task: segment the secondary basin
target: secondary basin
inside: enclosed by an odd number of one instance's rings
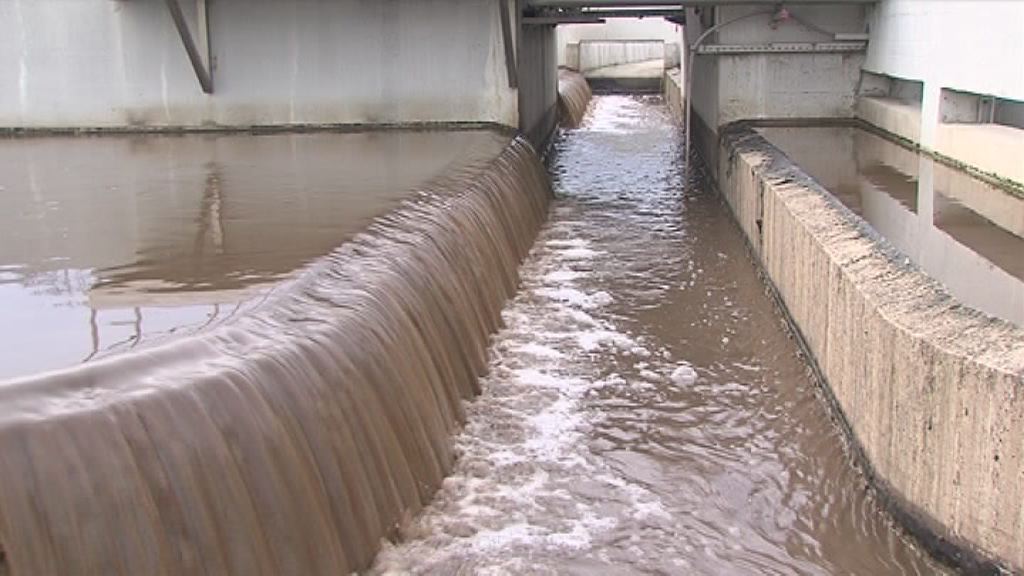
[[[237,134],[59,136],[0,139],[0,362],[0,380],[63,367],[214,325],[258,303],[281,282],[350,238],[432,179],[492,160],[509,144],[509,137],[489,130],[394,131]]]
[[[952,295],[967,305],[1020,326],[1024,326],[1024,199],[963,172],[938,163],[898,144],[859,128],[846,126],[774,127],[758,128],[764,136],[827,189],[848,208],[863,218],[891,243],[932,277],[943,283]]]

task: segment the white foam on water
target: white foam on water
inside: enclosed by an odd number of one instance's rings
[[[695,369],[691,366],[687,364],[680,365],[671,373],[670,378],[673,383],[680,386],[685,386],[692,385],[698,379],[698,375]]]
[[[589,359],[595,354],[651,356],[651,352],[599,311],[614,301],[607,292],[588,292],[578,284],[592,273],[576,265],[581,258],[597,253],[586,240],[565,235],[572,230],[563,222],[544,231],[522,271],[522,289],[502,314],[507,326],[494,337],[490,370],[482,380],[482,396],[467,405],[467,426],[454,440],[459,462],[430,505],[403,530],[404,543],[384,546],[373,569],[378,572],[448,573],[469,568],[475,573],[516,573],[539,568],[532,562],[523,563],[523,557],[560,556],[589,549],[599,537],[615,529],[624,519],[646,521],[667,515],[658,497],[642,487],[628,483],[588,448],[587,435],[601,415],[587,408],[587,399],[602,388],[650,384],[629,382],[619,374],[601,374]],[[576,489],[581,480],[595,485],[590,493],[610,495],[613,507],[601,499],[581,498]]]
[[[585,274],[568,268],[565,268],[557,270],[545,274],[543,280],[548,283],[556,284],[557,283],[568,282],[579,278]]]

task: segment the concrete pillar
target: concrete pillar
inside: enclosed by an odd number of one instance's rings
[[[930,149],[934,149],[936,141],[936,137],[939,120],[941,97],[941,88],[936,82],[924,81],[921,113],[920,144],[925,147]]]

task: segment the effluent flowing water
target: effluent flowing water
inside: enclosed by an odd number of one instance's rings
[[[52,574],[180,575],[185,574],[341,575],[369,566],[382,538],[427,503],[454,461],[448,440],[464,419],[462,401],[473,396],[486,361],[487,337],[498,327],[501,305],[516,292],[518,268],[547,212],[550,188],[542,166],[528,143],[491,131],[358,133],[15,139],[3,142],[5,205],[15,207],[14,244],[3,246],[4,362],[14,362],[14,379],[0,377],[0,569],[14,576]],[[235,300],[246,303],[239,312],[218,318],[216,303]],[[187,322],[194,307],[208,316],[198,328]],[[134,321],[105,323],[125,307]],[[153,326],[159,311],[172,322]],[[121,345],[91,353],[110,341]]]
[[[5,321],[0,380],[0,574],[342,574],[354,571],[431,573],[914,574],[940,570],[895,528],[876,502],[766,293],[725,206],[697,175],[685,181],[681,132],[658,97],[598,96],[579,126],[558,134],[547,173],[526,141],[490,131],[26,138],[1,141],[0,221],[12,242],[0,246],[0,305]],[[579,85],[570,109],[586,110],[586,85]]]
[[[467,404],[467,424],[455,440],[457,463],[430,504],[377,557],[373,571],[426,573],[875,574],[930,574],[941,570],[895,528],[876,502],[844,446],[844,440],[765,291],[725,205],[697,177],[685,182],[681,134],[658,97],[600,96],[581,125],[558,136],[550,163],[556,197],[548,219],[521,271],[521,288],[502,313],[504,326],[493,339],[488,371],[481,383],[482,395]]]

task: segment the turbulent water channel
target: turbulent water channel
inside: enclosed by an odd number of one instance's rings
[[[627,96],[598,96],[582,126],[559,135],[550,165],[556,195],[551,214],[522,270],[522,288],[503,311],[504,328],[493,338],[489,371],[482,381],[482,395],[467,405],[467,425],[454,442],[458,463],[430,505],[404,528],[399,542],[381,551],[372,570],[435,573],[915,574],[940,570],[892,526],[854,467],[840,434],[767,296],[723,203],[698,180],[684,182],[681,134],[658,98]]]

